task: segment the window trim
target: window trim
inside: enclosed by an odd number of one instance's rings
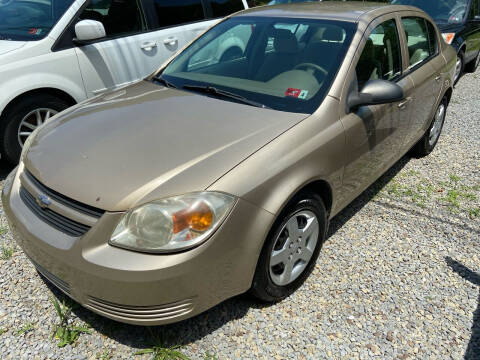
[[[354,62],[356,63],[353,67],[354,78],[356,78],[356,69],[365,48],[366,43],[372,33],[376,28],[384,23],[389,21],[393,21],[396,27],[398,42],[399,53],[400,67],[400,73],[392,79],[386,81],[397,83],[405,77],[404,60],[404,52],[402,44],[402,36],[400,30],[399,23],[397,17],[393,14],[387,14],[375,19],[369,24],[364,33],[362,39],[363,44],[358,45],[363,47],[361,49],[357,48],[358,57]]]
[[[82,13],[90,4],[91,0],[87,0],[74,15],[71,20],[68,24],[64,29],[53,45],[50,51],[54,52],[71,49],[72,48],[81,47],[83,46],[76,45],[73,41],[73,37],[70,39],[65,39],[65,37],[75,32],[74,28],[76,24],[79,20],[79,17]],[[103,42],[137,35],[147,33],[151,31],[149,27],[150,24],[146,15],[147,14],[144,7],[144,0],[137,0],[139,5],[142,18],[145,25],[145,29],[136,32],[121,34],[115,36],[105,37],[89,42],[86,46],[95,44]],[[65,46],[60,45],[65,42]]]

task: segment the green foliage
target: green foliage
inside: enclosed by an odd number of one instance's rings
[[[163,332],[158,335],[154,334],[152,330],[150,330],[152,336],[153,342],[153,346],[150,348],[137,351],[135,355],[151,354],[150,360],[191,360],[179,350],[182,347],[179,345],[171,345],[169,341],[167,341],[164,333]]]
[[[218,360],[218,357],[213,353],[207,352],[206,354],[205,352],[203,359],[206,360]]]
[[[2,235],[6,235],[4,234],[8,233],[8,229],[4,227],[0,226],[0,236]]]
[[[58,340],[57,345],[60,349],[61,348],[69,344],[71,345],[75,343],[78,338],[79,338],[80,334],[85,333],[91,334],[91,330],[89,328],[76,325],[73,324],[70,318],[72,309],[72,306],[66,305],[64,301],[60,304],[56,298],[52,298],[51,300],[55,308],[59,321],[55,326],[52,335],[52,339],[54,338]]]
[[[7,332],[8,329],[4,328],[0,328],[0,336]]]
[[[189,360],[189,358],[178,350],[180,346],[167,347],[159,346],[155,346],[148,349],[141,350],[136,352],[135,355],[149,354],[153,355],[151,357],[152,360]]]
[[[7,260],[11,258],[14,252],[14,249],[9,247],[3,246],[1,248],[0,258],[3,260]]]
[[[471,208],[473,209],[469,209],[469,215],[471,219],[477,218],[480,214],[480,208]]]
[[[21,335],[29,332],[33,330],[34,328],[34,324],[31,322],[29,322],[22,326],[17,332],[18,335]]]
[[[102,353],[97,354],[96,359],[103,360],[110,360],[111,358],[111,356],[109,350],[105,349]]]

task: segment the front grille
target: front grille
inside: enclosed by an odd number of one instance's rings
[[[179,317],[190,313],[194,308],[193,298],[161,305],[153,306],[137,306],[117,304],[93,297],[89,296],[86,306],[92,310],[105,314],[106,316],[119,317],[133,321],[155,321],[166,320]]]
[[[49,188],[44,185],[31,174],[28,170],[24,170],[24,173],[26,176],[34,185],[39,191],[47,196],[52,199],[65,206],[73,209],[80,212],[93,217],[100,218],[105,212],[104,210],[90,206],[69,198]]]
[[[86,233],[90,228],[89,226],[80,223],[73,220],[67,218],[47,208],[43,208],[39,205],[34,197],[21,185],[20,192],[20,196],[23,201],[28,208],[37,216],[45,222],[60,231],[70,236],[79,237]]]

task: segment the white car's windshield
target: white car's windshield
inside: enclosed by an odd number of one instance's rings
[[[47,36],[52,28],[73,2],[73,0],[0,0],[0,40],[6,40],[29,41],[39,40]]]
[[[268,18],[240,16],[228,19],[213,28],[197,40],[169,64],[160,76],[164,84],[181,89],[198,92],[232,101],[235,95],[239,102],[261,105],[277,110],[301,113],[313,113],[323,100],[343,60],[356,28],[355,24],[347,22],[311,19]]]
[[[467,12],[468,0],[392,0],[392,4],[416,6],[424,11],[433,18],[436,23],[443,24],[449,24],[462,23]]]

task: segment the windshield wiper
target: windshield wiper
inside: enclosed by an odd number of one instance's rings
[[[167,87],[170,88],[178,88],[175,85],[165,79],[160,75],[156,75],[158,76],[153,77],[153,80],[157,81],[161,83]]]
[[[198,92],[220,96],[233,99],[243,103],[249,105],[261,108],[270,109],[270,108],[260,103],[246,98],[238,94],[219,89],[215,87],[206,85],[193,85],[187,84],[181,87],[186,90],[190,90]]]

